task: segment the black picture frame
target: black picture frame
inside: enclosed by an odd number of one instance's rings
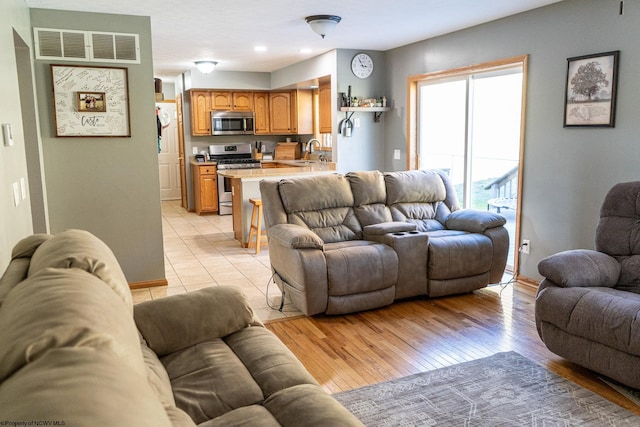
[[[564,127],[615,127],[616,100],[619,56],[620,50],[601,53],[567,58],[567,72],[565,94]]]

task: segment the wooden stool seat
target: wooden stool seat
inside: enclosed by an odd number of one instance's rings
[[[251,248],[255,246],[255,253],[259,255],[262,239],[267,239],[266,231],[262,230],[262,203],[261,199],[250,198],[249,201],[253,206],[250,227],[248,239],[247,243],[247,247]]]

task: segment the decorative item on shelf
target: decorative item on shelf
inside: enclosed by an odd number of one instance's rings
[[[324,39],[326,35],[333,31],[337,25],[341,20],[341,16],[331,15],[315,15],[304,18],[314,32],[320,35]]]
[[[213,61],[204,60],[202,61],[195,61],[195,64],[197,68],[201,73],[206,74],[207,74],[213,71],[213,70],[217,64],[217,62]]]

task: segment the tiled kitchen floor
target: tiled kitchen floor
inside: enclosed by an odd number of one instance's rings
[[[255,255],[255,250],[243,248],[233,237],[232,216],[206,215],[200,216],[192,212],[188,212],[180,206],[180,201],[162,201],[162,218],[166,277],[168,281],[168,286],[131,290],[135,303],[200,289],[208,286],[229,285],[240,287],[249,299],[252,307],[262,321],[301,315],[292,304],[285,304],[282,312],[269,308],[266,300],[267,288],[271,306],[279,306],[280,302],[279,288],[271,281],[268,246],[263,245],[259,255]]]

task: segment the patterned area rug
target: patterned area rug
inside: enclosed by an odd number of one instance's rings
[[[640,417],[538,365],[515,352],[499,353],[489,357],[336,394],[333,395],[367,426],[599,426],[640,426]]]

